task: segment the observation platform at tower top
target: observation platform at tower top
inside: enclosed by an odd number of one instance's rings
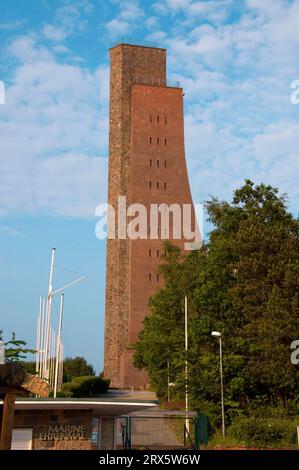
[[[121,40],[115,43],[110,49],[112,49],[119,46],[127,46],[136,47],[147,48],[158,49],[166,51],[166,48],[163,48],[158,45],[159,44],[155,42],[143,41],[139,41],[138,44],[134,43],[134,42],[123,39],[121,39]]]
[[[135,77],[134,82],[136,84],[165,87],[172,88],[177,88],[182,89],[179,81],[167,80],[159,80],[155,79],[155,80],[146,79],[138,77]],[[156,49],[163,51],[168,50],[165,48],[159,47],[157,43],[145,42],[139,42],[138,44],[128,41],[119,41],[110,48],[111,50],[117,47],[124,46],[143,48]]]

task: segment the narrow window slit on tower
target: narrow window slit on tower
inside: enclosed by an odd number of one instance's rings
[[[152,159],[150,159],[149,162],[150,166],[152,166]]]
[[[157,160],[157,167],[159,167],[159,160]]]
[[[150,115],[150,122],[152,122],[152,115]]]
[[[149,256],[151,259],[151,249],[149,249]]]
[[[149,282],[151,282],[152,278],[151,273],[149,273]]]
[[[159,146],[160,141],[159,136],[157,139],[157,143]]]
[[[165,159],[164,164],[165,169],[167,166],[167,161]]]
[[[150,180],[149,182],[149,188],[153,187],[152,186],[152,182]]]
[[[159,116],[157,116],[157,121],[159,124]]]
[[[159,274],[157,274],[157,282],[159,282],[159,278],[160,278]]]
[[[159,259],[159,250],[157,250],[157,256]]]
[[[167,139],[165,137],[164,142],[165,147],[167,144]]]
[[[149,143],[152,144],[152,137],[149,138]]]
[[[167,183],[165,181],[164,183],[164,189],[168,188],[167,187]]]
[[[159,189],[159,182],[157,182],[157,189]]]

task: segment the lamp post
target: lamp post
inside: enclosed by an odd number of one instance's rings
[[[220,358],[220,369],[221,389],[221,402],[222,422],[222,434],[224,438],[225,436],[225,425],[224,406],[224,399],[223,380],[223,367],[222,348],[222,337],[221,332],[216,331],[212,331],[211,336],[217,338],[219,338]]]
[[[169,346],[167,349],[167,401],[170,402],[170,367],[169,350]]]
[[[186,435],[189,434],[190,429],[189,424],[188,413],[189,409],[188,388],[188,300],[186,295],[185,298],[185,408],[186,414],[185,423]]]

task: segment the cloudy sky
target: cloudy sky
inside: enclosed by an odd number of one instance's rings
[[[71,281],[80,273],[88,273],[88,279],[65,293],[64,351],[69,355],[85,355],[100,371],[103,361],[105,243],[96,239],[94,232],[96,221],[94,214],[96,205],[106,201],[107,174],[109,47],[123,40],[134,43],[149,41],[168,49],[168,79],[179,80],[185,91],[185,120],[186,154],[193,197],[196,202],[202,202],[211,195],[230,199],[234,188],[240,186],[245,178],[274,185],[289,196],[290,209],[297,215],[299,200],[298,171],[299,106],[291,103],[291,83],[299,78],[299,0],[169,0],[153,2],[145,0],[1,0],[0,33],[0,79],[5,83],[6,103],[0,107],[0,329],[4,328],[6,338],[12,330],[34,347],[36,313],[40,295],[46,295],[51,246],[57,247],[55,286]],[[57,321],[58,299],[55,299],[54,321]]]

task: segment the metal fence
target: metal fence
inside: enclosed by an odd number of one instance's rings
[[[151,41],[139,40],[135,41],[131,39],[129,39],[125,37],[120,37],[119,40],[114,43],[112,47],[114,47],[118,45],[124,45],[141,46],[153,48],[160,48],[160,45],[155,41]]]
[[[180,84],[179,81],[173,81],[161,79],[154,79],[148,78],[136,77],[133,79],[133,83],[136,84],[148,85],[149,86],[163,87],[180,88]]]
[[[194,416],[176,415],[159,415],[129,416],[117,418],[117,449],[132,449],[164,450],[177,449],[194,449],[199,448],[200,442],[200,436],[205,435],[202,431],[203,425],[205,425],[198,415]],[[201,437],[201,443],[205,442]]]

